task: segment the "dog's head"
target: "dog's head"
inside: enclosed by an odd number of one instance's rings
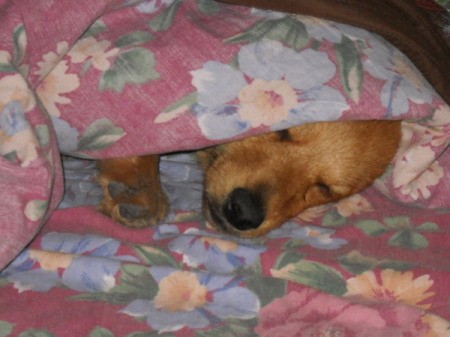
[[[278,227],[286,220],[295,216],[310,207],[335,201],[356,193],[372,183],[377,177],[381,175],[396,153],[400,139],[400,122],[368,121],[364,122],[334,122],[309,124],[283,131],[250,138],[201,151],[198,156],[205,171],[205,188],[203,200],[204,213],[209,224],[218,229],[243,237],[254,237],[262,235]]]

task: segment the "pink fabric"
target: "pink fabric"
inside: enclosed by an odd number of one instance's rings
[[[449,213],[413,210],[406,215],[400,213],[398,206],[391,204],[371,190],[359,197],[368,197],[371,192],[384,217],[378,218],[379,210],[366,211],[343,218],[339,218],[348,208],[344,204],[333,206],[326,212],[313,220],[292,222],[263,239],[255,241],[242,240],[199,229],[201,225],[195,217],[180,213],[178,221],[140,231],[124,228],[90,207],[81,207],[55,211],[46,225],[31,245],[0,276],[0,322],[3,328],[9,327],[13,337],[26,332],[41,333],[69,337],[94,335],[101,332],[109,336],[129,336],[140,333],[169,335],[182,337],[208,333],[219,335],[228,332],[232,335],[293,336],[337,335],[342,336],[447,336],[450,316],[448,308],[448,265]],[[402,241],[397,239],[408,232],[410,236]]]
[[[0,246],[3,266],[29,241],[59,200],[61,193],[61,173],[53,132],[54,127],[59,138],[59,148],[63,153],[99,158],[193,149],[261,132],[311,121],[356,118],[414,118],[417,122],[406,126],[404,145],[391,171],[382,181],[382,191],[394,198],[421,206],[444,207],[448,205],[448,166],[438,158],[448,143],[449,108],[429,87],[411,64],[397,51],[379,39],[363,31],[336,24],[316,23],[306,18],[296,22],[286,15],[255,11],[212,3],[202,4],[191,1],[145,2],[135,7],[113,2],[42,2],[38,4],[22,1],[8,2],[2,17],[1,73],[2,99],[3,120],[1,153],[11,161],[3,163],[2,187],[13,195],[4,193],[1,228],[10,239]],[[292,45],[292,41],[255,35],[258,26],[272,24],[278,20],[298,31],[301,45]],[[275,90],[282,103],[270,119],[252,112],[264,90]],[[240,94],[244,89],[253,95],[254,103],[241,101]],[[356,40],[365,43],[357,56]],[[12,190],[8,186],[14,180],[19,181]],[[24,176],[34,182],[31,189]],[[33,215],[21,216],[25,209]],[[24,195],[18,185],[28,189]],[[14,119],[21,120],[20,124],[11,124]]]

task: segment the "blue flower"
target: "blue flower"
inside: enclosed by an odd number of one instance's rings
[[[244,268],[253,264],[266,249],[264,246],[244,240],[238,240],[235,238],[227,238],[222,235],[206,232],[195,229],[190,229],[169,244],[169,250],[183,255],[183,262],[192,267],[204,266],[207,271],[214,272],[231,272],[239,268]]]
[[[180,234],[179,228],[175,225],[167,224],[163,224],[156,227],[155,226],[153,238],[155,240],[163,240],[171,238],[176,237]]]
[[[135,317],[145,317],[149,325],[155,330],[161,332],[176,331],[186,327],[197,329],[220,323],[224,319],[236,318],[241,319],[251,319],[256,317],[260,307],[259,299],[253,292],[239,285],[242,281],[241,277],[220,276],[207,273],[196,273],[161,267],[151,267],[150,272],[159,285],[158,292],[153,300],[136,299],[120,312]]]
[[[59,148],[60,148],[61,152],[65,153],[69,153],[77,149],[78,143],[79,134],[78,130],[70,126],[66,121],[53,116],[52,119],[53,124],[57,138]]]
[[[246,84],[243,73],[238,70],[233,69],[230,65],[226,65],[215,61],[207,61],[201,70],[192,71],[193,78],[192,83],[198,90],[198,103],[203,106],[211,108],[218,107],[236,98],[239,92]]]
[[[23,105],[19,102],[13,101],[8,103],[4,106],[2,111],[0,114],[0,129],[7,135],[12,136],[17,133],[29,127],[29,125],[25,118],[24,113]]]
[[[64,233],[49,233],[42,238],[41,243],[42,250],[28,250],[21,254],[2,274],[7,276],[10,281],[14,282],[14,286],[21,291],[28,290],[40,291],[44,292],[56,286],[63,285],[71,289],[88,292],[97,291],[107,291],[115,285],[115,275],[119,270],[121,261],[131,261],[136,262],[137,258],[126,256],[115,256],[121,244],[115,240],[92,235],[81,235]],[[36,268],[36,262],[39,262],[40,268]],[[57,269],[64,269],[60,273]]]
[[[336,74],[336,67],[329,59],[326,53],[309,49],[298,52],[285,46],[277,41],[265,39],[243,46],[237,54],[237,67],[213,61],[206,62],[202,68],[191,72],[193,86],[198,90],[198,102],[191,107],[203,132],[208,138],[217,139],[229,138],[245,132],[251,127],[268,126],[274,129],[296,125],[303,122],[323,120],[333,120],[339,118],[344,110],[348,109],[345,99],[338,91],[325,84]]]
[[[152,0],[148,1],[145,1],[136,6],[137,11],[147,14],[155,13],[156,12],[162,7],[170,6],[175,0]]]
[[[282,226],[269,233],[267,237],[271,239],[287,238],[301,240],[314,248],[328,250],[337,249],[348,243],[346,240],[337,238],[332,238],[332,236],[335,232],[334,230],[313,226],[301,226],[294,222],[287,222]]]
[[[410,61],[400,52],[395,48],[383,40],[374,38],[370,41],[371,47],[363,51],[368,57],[364,63],[364,69],[372,76],[386,81],[382,89],[380,98],[383,105],[386,108],[385,117],[401,116],[409,111],[409,101],[421,104],[424,103],[431,103],[433,90],[428,83]]]

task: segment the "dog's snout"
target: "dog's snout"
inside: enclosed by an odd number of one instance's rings
[[[230,194],[223,207],[223,213],[228,222],[237,229],[243,231],[259,228],[265,217],[265,213],[262,199],[258,194],[243,188],[235,188]]]

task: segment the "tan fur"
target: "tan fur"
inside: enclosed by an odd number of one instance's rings
[[[384,121],[353,121],[349,122],[324,122],[303,125],[289,129],[289,134],[271,133],[238,141],[204,150],[197,153],[205,173],[204,192],[204,213],[207,220],[211,225],[221,230],[243,237],[254,237],[262,235],[279,226],[285,221],[310,207],[335,201],[361,191],[382,174],[396,153],[401,137],[400,122]],[[114,213],[114,207],[123,201],[108,198],[108,182],[112,180],[123,182],[125,185],[136,186],[145,180],[147,185],[156,188],[156,195],[142,192],[139,198],[126,200],[149,208],[149,213],[156,214],[148,222],[157,222],[167,213],[167,200],[161,189],[157,175],[157,166],[154,161],[149,165],[140,165],[140,159],[133,159],[115,159],[101,163],[100,180],[105,192],[105,198],[102,204],[103,211],[122,223],[129,224]],[[223,206],[234,189],[244,189],[252,192],[262,200],[265,214],[264,220],[257,229],[239,230],[231,225],[222,214]]]
[[[115,220],[129,227],[142,228],[162,221],[166,216],[169,209],[168,200],[161,186],[159,174],[159,155],[150,155],[148,156],[122,158],[103,160],[99,162],[99,174],[98,179],[103,191],[104,197],[99,207],[102,212],[110,216]],[[139,218],[135,219],[127,219],[120,215],[119,208],[119,204],[132,204],[140,206],[148,211]],[[123,184],[127,188],[122,192],[112,198],[108,187],[111,182],[115,182]]]

